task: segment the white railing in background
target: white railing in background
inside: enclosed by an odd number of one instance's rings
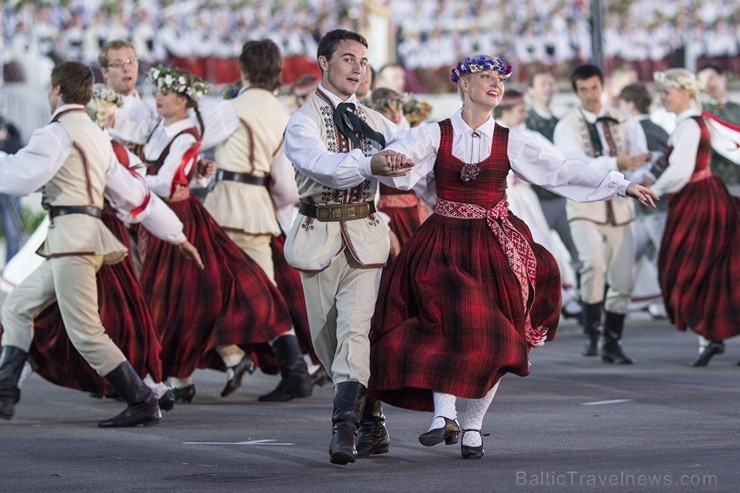
[[[23,141],[27,143],[33,131],[47,124],[51,117],[48,100],[45,92],[37,87],[32,87],[24,84],[7,83],[0,88],[0,105],[3,109],[4,117],[20,130]]]

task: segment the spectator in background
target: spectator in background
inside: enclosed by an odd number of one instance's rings
[[[392,63],[382,66],[377,72],[374,84],[372,87],[374,89],[382,87],[385,87],[393,90],[399,94],[403,93],[405,88],[405,68],[399,64]]]
[[[356,96],[358,100],[362,100],[367,99],[371,97],[372,89],[376,87],[377,80],[376,82],[377,75],[375,70],[368,64],[367,70],[356,92]],[[318,78],[317,80],[317,86],[318,84]]]
[[[0,213],[2,214],[3,230],[6,246],[6,251],[5,258],[6,262],[16,254],[20,248],[23,235],[23,229],[20,200],[18,197],[2,194],[0,194]],[[17,153],[23,146],[21,135],[17,127],[0,116],[0,153],[13,154]]]
[[[725,72],[719,65],[706,65],[699,70],[698,77],[701,86],[711,99],[703,105],[705,110],[723,120],[736,125],[740,125],[740,104],[729,100],[727,89],[727,77]],[[733,196],[740,197],[740,166],[712,150],[711,169],[713,174],[723,180]]]
[[[314,95],[320,83],[320,79],[314,75],[308,74],[299,77],[289,90],[287,104],[289,113],[291,114],[299,109],[305,101]]]

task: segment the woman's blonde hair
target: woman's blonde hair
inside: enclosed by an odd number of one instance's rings
[[[670,87],[688,91],[691,95],[699,108],[701,108],[701,103],[699,98],[700,84],[694,73],[687,69],[683,68],[674,68],[659,72],[655,72],[653,77],[655,82],[658,87]]]

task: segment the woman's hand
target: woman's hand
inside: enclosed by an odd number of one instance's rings
[[[655,202],[659,201],[660,199],[657,194],[650,189],[634,183],[630,183],[627,187],[626,191],[626,195],[635,198],[643,205],[655,208]]]
[[[201,257],[197,249],[187,240],[186,240],[178,245],[180,249],[180,253],[188,259],[195,261],[199,268],[202,270],[204,269],[204,265],[202,261]]]

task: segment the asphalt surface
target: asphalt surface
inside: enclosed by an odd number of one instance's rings
[[[126,429],[99,429],[96,421],[116,415],[124,405],[113,400],[95,400],[84,393],[54,386],[34,374],[25,382],[14,420],[0,422],[0,492],[45,491],[63,492],[174,491],[318,491],[504,491],[617,491],[740,491],[740,383],[740,339],[727,341],[725,354],[715,357],[707,368],[691,368],[686,364],[696,356],[697,343],[694,334],[677,332],[664,321],[655,321],[642,312],[628,316],[624,350],[638,362],[633,366],[616,366],[580,356],[581,335],[572,320],[563,323],[557,340],[533,351],[530,377],[505,376],[484,422],[486,456],[480,460],[461,460],[459,445],[422,447],[417,436],[426,430],[432,415],[388,407],[386,413],[392,442],[390,453],[345,466],[331,465],[328,460],[332,387],[317,387],[312,397],[279,404],[258,403],[256,398],[276,386],[278,378],[257,373],[245,379],[242,388],[226,399],[218,397],[226,376],[213,370],[195,373],[197,392],[192,404],[178,404],[157,426]],[[464,402],[457,405],[462,415]]]

